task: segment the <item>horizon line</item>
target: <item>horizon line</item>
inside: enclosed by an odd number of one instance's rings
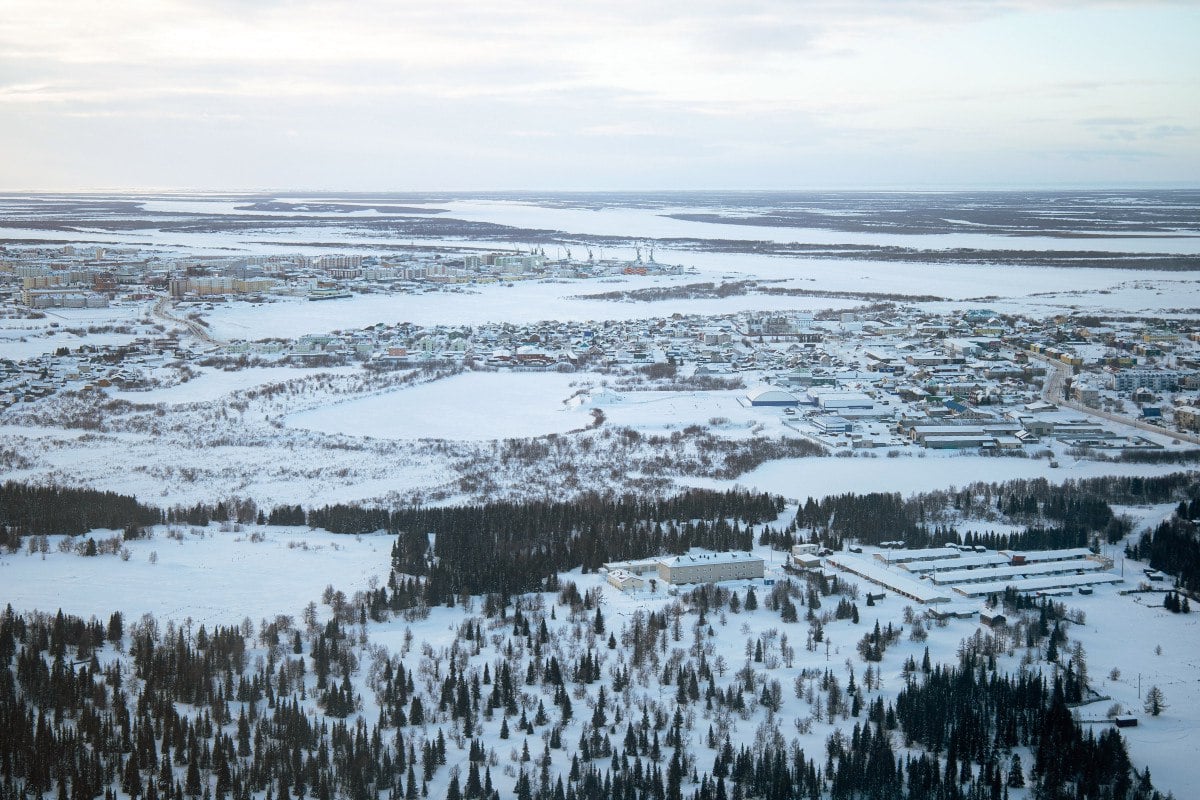
[[[835,193],[941,193],[972,192],[993,193],[1021,191],[1030,192],[1074,191],[1081,192],[1126,191],[1200,191],[1200,182],[1163,183],[1159,182],[1096,184],[942,184],[918,186],[891,184],[856,186],[767,187],[635,188],[518,188],[488,187],[466,188],[399,188],[381,189],[344,187],[338,188],[292,188],[270,187],[220,189],[185,187],[95,187],[63,189],[31,188],[0,188],[0,195],[198,194],[203,195],[262,195],[417,194],[650,194],[748,193],[775,194],[828,192]]]

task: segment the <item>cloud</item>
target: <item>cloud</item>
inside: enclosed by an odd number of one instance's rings
[[[1098,117],[1081,120],[1079,124],[1093,131],[1098,138],[1110,141],[1132,142],[1148,140],[1155,141],[1184,138],[1195,139],[1200,130],[1197,126],[1181,124],[1176,120],[1166,117]]]
[[[501,159],[519,176],[579,167],[618,180],[619,167],[640,181],[657,164],[697,161],[732,181],[804,172],[824,156],[828,172],[888,169],[888,160],[918,164],[954,152],[960,165],[1016,156],[1027,144],[1040,153],[1096,150],[1129,141],[1193,154],[1200,121],[1196,73],[1183,64],[1199,14],[1185,5],[1067,0],[684,0],[537,3],[514,0],[109,0],[8,0],[0,20],[0,114],[11,123],[2,136],[6,149],[28,154],[24,164],[0,164],[0,185],[67,158],[76,172],[136,170],[151,184],[154,169],[215,181],[218,175],[262,175],[255,185],[271,185],[270,175],[354,175],[405,180],[419,171],[409,163],[391,168],[395,151],[428,153],[419,174],[502,176]],[[154,164],[124,143],[151,139],[164,155]],[[219,171],[221,161],[241,163],[239,170]]]

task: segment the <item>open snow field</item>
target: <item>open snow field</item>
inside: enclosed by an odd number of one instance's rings
[[[83,345],[106,346],[119,346],[129,344],[137,335],[131,328],[143,317],[143,307],[138,304],[90,309],[47,309],[40,312],[43,318],[0,318],[0,359],[19,361],[54,352],[64,347],[74,350]],[[118,326],[125,332],[116,332],[111,329]]]
[[[965,302],[983,302],[1014,313],[1051,314],[1077,309],[1116,313],[1166,314],[1200,307],[1200,283],[1192,273],[1146,273],[1132,270],[981,265],[959,266],[797,259],[737,254],[689,253],[680,263],[695,264],[702,274],[598,281],[545,282],[528,281],[472,287],[461,292],[390,295],[363,295],[317,303],[301,299],[284,299],[267,304],[229,303],[204,313],[213,335],[219,338],[253,340],[277,336],[287,337],[405,322],[423,325],[523,324],[549,320],[573,321],[626,320],[668,317],[675,313],[713,315],[752,311],[814,311],[860,307],[862,300],[822,297],[747,294],[724,298],[626,302],[590,299],[585,295],[658,286],[752,278],[783,280],[779,288],[856,293],[931,294],[956,302],[927,304],[932,311],[950,311]]]
[[[51,354],[63,347],[75,350],[84,345],[104,347],[109,346],[117,347],[127,345],[137,337],[130,334],[103,333],[97,334],[77,334],[65,331],[56,331],[49,333],[33,332],[21,332],[10,330],[0,330],[0,358],[18,361],[34,358],[46,354]]]
[[[254,340],[362,328],[373,324],[478,325],[489,323],[525,324],[548,320],[577,321],[650,319],[680,314],[720,315],[749,311],[813,311],[859,307],[863,301],[847,298],[749,294],[730,297],[633,302],[592,299],[586,296],[618,290],[753,278],[782,280],[778,288],[832,292],[891,294],[932,294],[954,302],[921,304],[938,313],[961,308],[963,303],[980,302],[1008,312],[1038,315],[1080,310],[1125,314],[1176,315],[1182,310],[1200,308],[1200,282],[1193,273],[1147,273],[1134,270],[976,265],[899,264],[846,260],[836,261],[733,254],[695,253],[679,263],[696,264],[701,274],[667,277],[623,278],[618,280],[557,282],[525,281],[469,287],[463,290],[393,295],[372,294],[315,303],[293,297],[266,304],[228,303],[203,313],[213,335],[226,340]]]
[[[425,204],[446,209],[451,218],[521,227],[565,231],[577,234],[652,239],[690,238],[700,239],[769,241],[774,243],[855,244],[909,247],[931,249],[965,248],[993,250],[1083,250],[1078,239],[1050,235],[1014,237],[984,230],[976,233],[917,234],[850,231],[821,228],[753,226],[675,218],[666,215],[715,210],[681,206],[646,209],[615,204],[604,207],[548,207],[537,203],[512,200],[472,200]],[[1200,240],[1194,231],[1180,231],[1176,237],[1108,236],[1087,246],[1117,252],[1147,252],[1200,253]]]
[[[31,555],[24,552],[0,555],[0,582],[5,588],[5,601],[19,612],[36,610],[105,617],[113,611],[121,611],[129,621],[149,612],[161,622],[191,620],[211,626],[237,624],[248,616],[257,626],[258,620],[285,613],[298,619],[309,601],[319,602],[327,584],[352,596],[355,591],[366,590],[373,579],[387,580],[392,537],[335,535],[308,529],[246,526],[243,532],[223,532],[213,524],[205,529],[176,526],[182,540],[167,537],[167,526],[158,526],[152,539],[125,542],[130,555],[128,562],[115,555],[88,557],[58,551],[57,542],[64,537],[50,537],[50,553]],[[98,541],[121,532],[96,531],[91,535]],[[252,542],[252,532],[263,538]]]
[[[289,416],[286,421],[289,426],[320,432],[387,439],[420,439],[483,440],[530,437],[581,429],[592,423],[591,417],[565,402],[579,390],[579,385],[602,377],[597,375],[562,373],[471,372],[413,387],[334,404]]]
[[[609,388],[610,376],[550,373],[468,373],[405,387],[362,379],[359,367],[312,369],[257,367],[235,372],[202,369],[188,382],[141,392],[108,392],[107,397],[162,409],[112,407],[93,428],[70,427],[70,402],[56,419],[4,420],[0,440],[15,459],[2,478],[84,485],[129,493],[161,506],[249,496],[262,505],[471,501],[472,480],[483,470],[514,487],[562,485],[557,461],[577,441],[586,441],[587,463],[609,465],[618,489],[628,466],[612,456],[612,427],[662,434],[695,425],[726,439],[789,435],[778,409],[746,408],[742,391],[668,392]],[[640,319],[670,315],[851,308],[867,299],[762,295],[644,302],[589,299],[584,294],[747,278],[779,280],[778,288],[854,293],[927,294],[948,298],[924,308],[947,313],[973,304],[1045,318],[1071,308],[1158,318],[1191,314],[1200,306],[1200,272],[836,260],[708,251],[665,241],[655,245],[658,262],[696,268],[695,274],[596,281],[523,282],[417,294],[367,295],[319,303],[290,298],[267,304],[221,303],[204,314],[216,338],[249,340],[362,328],[378,322],[434,325]],[[120,609],[129,622],[148,612],[160,620],[226,625],[300,613],[330,585],[350,596],[387,579],[390,536],[338,536],[301,527],[221,530],[216,525],[203,529],[157,527],[153,539],[123,543],[128,554],[88,557],[56,549],[61,537],[50,537],[47,554],[0,554],[0,584],[13,608],[100,616]],[[1183,800],[1200,792],[1194,737],[1200,725],[1200,614],[1174,615],[1161,608],[1162,593],[1119,595],[1139,582],[1141,565],[1127,562],[1126,584],[1063,600],[1086,614],[1086,622],[1066,626],[1070,642],[1083,643],[1093,686],[1110,698],[1079,710],[1081,719],[1102,718],[1114,702],[1140,717],[1140,725],[1123,732],[1135,767],[1151,769],[1156,787]],[[625,239],[603,255],[633,259],[629,239],[671,237],[1012,250],[1200,253],[1200,237],[1007,237],[990,232],[912,235],[724,224],[663,217],[686,208],[554,208],[527,201],[430,202],[462,219]],[[768,462],[738,477],[736,484],[793,499],[849,492],[915,492],[1041,476],[1053,482],[1105,475],[1157,475],[1179,471],[1179,466],[1100,463],[1067,458],[1060,447],[1056,470],[1045,459],[989,458],[940,452],[889,458],[877,451],[851,458],[804,458]],[[899,624],[910,602],[891,593],[854,623],[830,620],[824,645],[805,650],[806,623],[787,624],[769,610],[711,616],[713,652],[734,668],[748,660],[747,641],[781,629],[798,652],[795,666],[756,666],[784,685],[783,735],[793,737],[792,721],[812,711],[790,688],[799,670],[864,671],[853,645],[875,620]],[[345,225],[236,231],[29,231],[29,238],[130,242],[179,254],[318,253],[345,245],[345,252],[394,254],[397,241],[384,230],[356,223],[379,213],[352,211]],[[0,358],[21,359],[81,344],[122,344],[153,331],[146,303],[105,309],[51,310],[40,320],[0,319]],[[901,666],[909,656],[954,665],[960,641],[981,629],[975,621],[930,624],[928,642],[900,638],[881,662],[882,693],[891,700],[903,685]],[[423,620],[370,623],[370,641],[400,653],[408,636],[446,648],[469,611],[439,607]],[[619,631],[636,609],[661,611],[676,599],[664,591],[621,594],[595,574],[561,576],[599,593],[610,630]],[[535,466],[497,458],[510,439],[569,433],[593,424],[592,410],[604,410],[601,429],[557,438]],[[214,212],[238,217],[234,201],[152,200],[148,210]],[[847,733],[856,720],[821,721],[800,741],[817,759],[835,726]],[[561,610],[553,644],[577,656],[584,642]],[[402,243],[512,249],[514,243],[447,238]],[[1142,698],[1152,685],[1163,690],[1168,710],[1156,719],[1142,712]],[[1171,512],[1165,507],[1127,509],[1139,532]],[[734,745],[753,744],[758,719],[735,724]],[[783,555],[760,547],[770,578],[781,579]],[[673,476],[677,484],[727,489],[736,482]],[[1019,526],[964,520],[959,530],[1017,531]],[[1003,672],[1022,670],[1023,646],[1000,658]],[[123,324],[138,334],[74,329]],[[379,710],[365,689],[364,718],[374,720]],[[588,472],[582,482],[595,490],[613,488]],[[445,771],[430,786],[430,797],[445,794]],[[475,667],[499,656],[484,645]],[[287,384],[271,394],[253,392],[269,384]],[[1033,669],[1054,669],[1030,653]],[[760,601],[770,589],[755,581]],[[622,658],[600,645],[602,658]]]
[[[685,278],[563,282],[519,281],[510,286],[497,284],[470,287],[461,292],[449,291],[395,295],[373,294],[318,302],[288,298],[265,304],[226,303],[204,314],[213,335],[219,338],[253,340],[277,336],[295,338],[305,334],[357,329],[380,323],[393,324],[406,322],[424,326],[499,323],[521,324],[548,321],[631,320],[670,316],[675,313],[711,315],[754,310],[775,311],[792,310],[811,311],[859,306],[859,301],[826,298],[748,295],[727,298],[625,303],[583,298],[578,295],[697,281],[696,275]]]
[[[1069,636],[1083,643],[1094,688],[1111,699],[1079,708],[1080,719],[1103,717],[1110,704],[1120,703],[1140,720],[1137,727],[1122,730],[1133,762],[1141,768],[1149,764],[1156,789],[1173,790],[1177,798],[1195,797],[1200,789],[1200,765],[1195,756],[1195,734],[1200,728],[1200,614],[1176,615],[1162,608],[1163,592],[1122,596],[1107,587],[1091,598],[1070,599],[1069,604],[1085,610],[1086,624],[1070,626]],[[1161,689],[1167,708],[1161,716],[1153,717],[1143,711],[1144,697],[1152,685]],[[1136,585],[1142,565],[1126,561],[1125,570],[1129,585]],[[1118,680],[1108,679],[1113,668],[1121,671]]]
[[[810,496],[815,498],[842,493],[897,492],[903,495],[952,487],[962,487],[978,481],[995,482],[1043,477],[1053,482],[1107,475],[1162,475],[1180,471],[1179,465],[1150,465],[1094,462],[1090,461],[1066,462],[1057,470],[1048,469],[1045,460],[1026,458],[992,458],[946,452],[926,451],[929,455],[922,457],[834,458],[822,457],[780,460],[769,462],[740,476],[737,485],[802,501]],[[705,488],[728,488],[728,482],[684,478],[683,483]]]
[[[752,408],[744,401],[746,390],[728,390],[681,392],[651,391],[601,392],[583,398],[585,406],[602,409],[608,422],[619,426],[630,427],[651,433],[675,430],[694,425],[714,428],[724,436],[737,436],[768,425],[784,432],[777,408]]]

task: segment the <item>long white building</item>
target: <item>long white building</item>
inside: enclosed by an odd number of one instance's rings
[[[697,583],[707,583],[728,580],[763,578],[765,565],[764,559],[745,552],[726,552],[724,553],[705,553],[675,556],[658,559],[657,570],[659,578],[665,582],[673,585]]]

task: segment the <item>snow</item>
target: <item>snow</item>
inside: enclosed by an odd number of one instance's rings
[[[172,386],[141,391],[116,391],[108,393],[113,397],[135,403],[160,403],[171,405],[219,401],[232,393],[313,375],[348,375],[361,373],[361,369],[356,367],[316,368],[282,367],[252,367],[231,371],[212,369],[201,369],[198,377]]]
[[[131,332],[117,333],[110,330],[113,326],[133,324],[142,316],[141,305],[123,305],[93,309],[45,309],[38,312],[44,314],[44,318],[0,318],[0,358],[19,361],[54,352],[63,346],[74,350],[85,344],[99,347],[126,345],[138,336]]]
[[[52,353],[63,347],[74,350],[85,344],[99,347],[127,345],[135,339],[135,335],[115,334],[90,334],[82,336],[63,331],[47,335],[19,336],[11,336],[6,332],[0,335],[0,358],[21,361]]]
[[[285,422],[293,427],[322,432],[387,439],[414,439],[483,440],[527,437],[566,432],[586,427],[592,422],[591,417],[566,404],[580,382],[601,377],[597,375],[549,372],[529,373],[495,372],[471,372],[414,387],[334,404],[288,416]]]
[[[146,613],[181,624],[228,625],[288,615],[298,620],[308,602],[318,602],[325,584],[351,595],[385,576],[392,540],[385,535],[341,536],[299,528],[246,527],[243,531],[220,532],[215,524],[198,534],[181,527],[181,542],[168,537],[166,527],[157,527],[154,539],[128,542],[129,561],[110,555],[91,558],[57,551],[55,536],[47,555],[0,555],[0,577],[16,610],[57,611],[104,618],[114,610],[122,610],[128,624]],[[1103,717],[1112,702],[1119,702],[1140,717],[1140,727],[1123,730],[1135,768],[1150,767],[1157,788],[1183,798],[1200,779],[1200,769],[1192,755],[1192,735],[1200,721],[1200,684],[1195,679],[1200,663],[1199,615],[1178,616],[1155,607],[1162,595],[1120,595],[1115,587],[1099,586],[1094,596],[1069,598],[1068,603],[1086,614],[1086,625],[1066,625],[1070,643],[1082,641],[1094,686],[1113,698],[1080,709],[1082,719]],[[859,602],[861,623],[833,619],[825,627],[826,643],[805,649],[806,622],[787,624],[761,604],[769,590],[761,580],[726,582],[742,594],[755,585],[761,607],[756,612],[710,614],[709,664],[719,656],[730,666],[719,685],[737,681],[731,673],[747,660],[744,645],[773,629],[787,635],[796,652],[795,665],[752,663],[758,678],[783,684],[784,740],[795,738],[811,757],[822,753],[826,737],[836,728],[846,733],[861,717],[814,723],[812,733],[797,736],[789,720],[809,716],[812,709],[791,690],[801,669],[833,670],[844,683],[846,662],[861,679],[865,666],[853,645],[875,622],[900,624],[905,606],[921,606],[891,593],[871,607]],[[407,652],[409,669],[450,645],[461,622],[479,609],[477,597],[470,609],[437,607],[424,619],[367,623],[368,647],[382,646],[395,655]],[[904,685],[900,668],[910,656],[919,662],[926,646],[934,663],[955,664],[960,641],[980,629],[974,621],[954,620],[945,625],[929,624],[927,642],[913,642],[904,634],[887,652],[879,667],[882,696],[890,702]],[[665,588],[623,593],[605,584],[603,575],[569,572],[559,578],[577,582],[581,591],[598,588],[608,630],[618,633],[637,609],[661,611],[675,599]],[[589,611],[581,638],[567,610],[559,605],[548,648],[575,657],[589,646],[609,664],[626,653],[605,649],[602,638],[591,640]],[[1163,690],[1168,709],[1156,719],[1142,713],[1137,691],[1140,673],[1143,694],[1154,684]],[[497,739],[498,719],[484,722],[482,741],[505,761],[510,748],[520,749],[521,735],[506,742]],[[733,719],[733,746],[751,744],[764,712],[760,709],[744,720]],[[481,669],[506,651],[486,641],[459,667]],[[442,796],[452,767],[467,755],[451,746],[446,765],[430,784],[430,796]],[[365,669],[353,679],[363,699],[362,716],[369,724],[379,716],[373,693],[365,685]],[[758,546],[753,553],[767,561],[766,579],[781,580],[784,555]],[[712,754],[699,743],[707,725],[698,719],[691,744],[703,769]],[[585,717],[587,697],[576,704],[576,720],[563,736],[569,744]],[[672,705],[652,682],[634,693]],[[1017,647],[1014,656],[1000,658],[1002,671],[1015,672],[1024,648]],[[555,751],[552,772],[566,769],[572,751]],[[690,640],[694,614],[684,617],[685,643]],[[492,771],[503,792],[509,784],[499,768]],[[535,597],[547,607],[557,602],[553,593]],[[1123,673],[1117,681],[1105,677],[1115,665]],[[1028,770],[1033,764],[1028,750],[1020,752]],[[534,704],[544,689],[533,686]],[[328,610],[319,604],[319,616],[327,618]],[[411,634],[416,652],[405,644]]]
[[[1031,458],[981,457],[973,455],[930,452],[926,456],[876,457],[829,458],[817,457],[770,461],[737,478],[737,485],[797,499],[847,493],[898,492],[903,495],[952,487],[962,487],[978,481],[993,482],[1044,477],[1054,482],[1099,476],[1160,475],[1181,471],[1177,464],[1150,465],[1083,461],[1063,464],[1059,470],[1047,470],[1045,461]],[[688,479],[688,484],[700,487],[727,487],[727,483]]]
[[[577,208],[546,207],[512,200],[494,201],[464,201],[424,205],[446,207],[451,218],[538,229],[558,230],[578,234],[639,238],[689,238],[768,241],[775,243],[846,244],[878,245],[935,249],[964,248],[990,250],[1101,250],[1117,252],[1159,252],[1200,253],[1200,240],[1186,235],[1170,238],[1129,236],[1087,240],[1049,236],[1008,236],[990,233],[912,234],[839,231],[830,229],[744,225],[674,219],[666,214],[711,213],[720,209],[681,206],[651,209],[621,207]]]
[[[1122,729],[1133,763],[1140,770],[1149,765],[1154,786],[1162,791],[1172,790],[1178,798],[1191,797],[1200,782],[1200,765],[1195,757],[1194,733],[1200,728],[1200,614],[1175,615],[1161,607],[1163,594],[1125,595],[1098,587],[1094,597],[1069,601],[1086,611],[1086,624],[1070,626],[1067,635],[1084,643],[1089,671],[1096,689],[1112,698],[1080,709],[1080,717],[1100,716],[1116,701],[1139,719],[1138,727]],[[1144,696],[1152,685],[1161,688],[1167,708],[1160,717],[1153,717],[1143,711]],[[1140,567],[1132,561],[1124,565],[1127,576]],[[1114,667],[1122,673],[1116,681],[1107,678]]]
[[[86,617],[121,611],[128,621],[149,613],[160,621],[193,619],[196,623],[232,625],[248,617],[254,622],[283,613],[298,618],[309,601],[320,602],[320,594],[327,583],[348,594],[367,589],[372,579],[386,580],[392,537],[336,535],[311,529],[247,526],[242,532],[222,532],[215,523],[207,528],[175,527],[183,539],[169,539],[165,525],[154,528],[154,538],[124,542],[131,555],[127,562],[117,555],[86,557],[57,550],[58,536],[50,537],[50,552],[44,555],[0,554],[0,581],[6,588],[7,599],[17,612],[61,610]],[[121,532],[96,531],[91,536],[98,541]],[[252,541],[251,533],[261,536],[263,541]],[[150,562],[152,552],[157,554],[157,563]]]
[[[566,321],[631,320],[668,317],[675,313],[712,315],[754,310],[811,310],[847,308],[859,305],[858,301],[823,298],[749,295],[724,298],[625,303],[583,298],[578,295],[657,285],[661,280],[648,278],[598,282],[567,282],[519,281],[510,286],[498,284],[475,286],[463,291],[442,291],[417,294],[371,294],[342,299],[313,302],[302,299],[284,299],[264,305],[239,303],[226,304],[204,314],[213,334],[217,338],[255,340],[270,337],[297,338],[305,334],[361,328],[376,324],[410,323],[425,326],[500,323],[523,324],[549,320]],[[692,275],[687,282],[699,280]]]
[[[598,398],[593,405],[603,408],[607,420],[612,424],[647,430],[679,429],[691,425],[714,427],[711,422],[714,418],[725,421],[715,426],[724,434],[746,432],[753,426],[768,422],[777,423],[778,409],[748,409],[737,400],[746,393],[741,390],[720,391],[669,392],[661,391],[630,391],[618,400]]]
[[[28,425],[0,427],[6,446],[31,454],[39,466],[3,476],[102,486],[165,505],[237,495],[307,505],[393,497],[400,491],[454,490],[460,459],[488,449],[470,446],[495,439],[565,433],[591,425],[593,408],[603,409],[608,425],[660,432],[698,424],[727,438],[788,433],[777,409],[748,409],[739,400],[744,391],[678,392],[607,387],[599,374],[474,372],[400,389],[348,385],[361,370],[258,367],[235,372],[206,369],[189,382],[144,392],[110,392],[114,398],[173,406],[167,431],[120,426],[101,433]],[[640,319],[684,314],[833,309],[860,306],[862,299],[748,295],[717,299],[617,302],[583,297],[602,292],[737,278],[781,279],[780,287],[854,293],[934,293],[952,300],[922,307],[948,312],[977,302],[1002,311],[1047,315],[1066,309],[1109,310],[1157,319],[1200,307],[1197,273],[833,260],[687,250],[658,246],[657,261],[697,268],[696,275],[560,282],[534,281],[405,295],[374,294],[318,303],[291,298],[263,305],[222,304],[205,315],[215,335],[229,340],[283,337],[398,322],[434,325]],[[15,608],[102,616],[112,612],[225,625],[300,612],[327,584],[353,595],[387,576],[391,538],[342,536],[300,528],[210,528],[157,529],[153,539],[128,542],[129,559],[59,552],[55,536],[46,555],[0,554],[0,583]],[[1080,711],[1083,717],[1101,717],[1114,701],[1138,715],[1140,726],[1123,731],[1136,767],[1150,766],[1157,788],[1185,797],[1200,784],[1193,739],[1200,722],[1200,615],[1170,615],[1158,594],[1118,594],[1139,581],[1141,565],[1129,562],[1122,587],[1098,586],[1093,596],[1068,599],[1087,613],[1087,624],[1068,626],[1071,640],[1084,642],[1093,683],[1112,698]],[[1033,250],[1093,249],[1169,253],[1200,253],[1200,239],[1005,237],[988,233],[918,236],[726,225],[667,219],[663,213],[696,209],[550,208],[514,201],[437,203],[457,218],[620,237],[689,237]],[[854,457],[771,461],[740,477],[738,484],[796,499],[848,492],[914,492],[1015,479],[1167,474],[1180,467],[1070,461],[1052,471],[1045,460],[938,453],[892,457],[870,451]],[[8,236],[55,241],[89,239],[207,254],[331,252],[296,242],[344,243],[346,252],[382,252],[395,242],[340,215],[345,224],[230,233],[24,231],[9,228]],[[828,646],[804,652],[805,625],[783,625],[772,612],[712,617],[714,650],[734,668],[745,660],[744,641],[774,627],[787,631],[798,652],[797,666],[764,668],[785,685],[784,720],[809,713],[789,688],[800,668],[837,669],[846,659],[861,674],[852,643],[876,620],[898,622],[908,601],[891,595],[864,613],[861,627],[841,620],[827,625]],[[103,309],[51,309],[43,320],[0,320],[0,357],[19,359],[81,344],[121,344],[133,336],[108,332],[79,337],[67,327],[136,322],[148,307],[137,304]],[[424,621],[371,624],[370,639],[398,653],[410,628],[417,641],[445,647],[467,612],[439,607]],[[673,599],[664,591],[621,594],[596,575],[564,574],[585,589],[599,587],[611,630],[639,608],[661,610]],[[928,632],[933,661],[954,664],[959,641],[979,629],[970,622],[953,622]],[[239,414],[227,413],[234,396],[267,384],[328,375]],[[903,637],[882,662],[884,692],[890,699],[901,688],[900,666],[910,654],[919,660],[924,646]],[[233,201],[190,198],[151,200],[152,210],[235,214]],[[1139,689],[1162,688],[1168,709],[1156,719],[1142,713]],[[820,754],[833,725],[822,723],[800,741],[810,755]],[[572,636],[565,621],[554,628],[556,644],[575,654],[589,642]],[[1142,527],[1157,523],[1171,508],[1125,509]],[[767,578],[781,579],[783,554],[755,548],[768,563]],[[958,520],[958,530],[1016,530],[1005,523]],[[735,745],[752,741],[757,718],[734,731]],[[687,479],[681,483],[727,489],[730,481]],[[469,241],[465,246],[511,249],[513,243]],[[431,785],[431,796],[443,795],[448,768]],[[610,247],[605,255],[632,259],[632,247]],[[1004,671],[1017,671],[1019,654],[1001,659]],[[364,717],[374,720],[373,700],[365,689]],[[474,667],[499,656],[485,645]]]

